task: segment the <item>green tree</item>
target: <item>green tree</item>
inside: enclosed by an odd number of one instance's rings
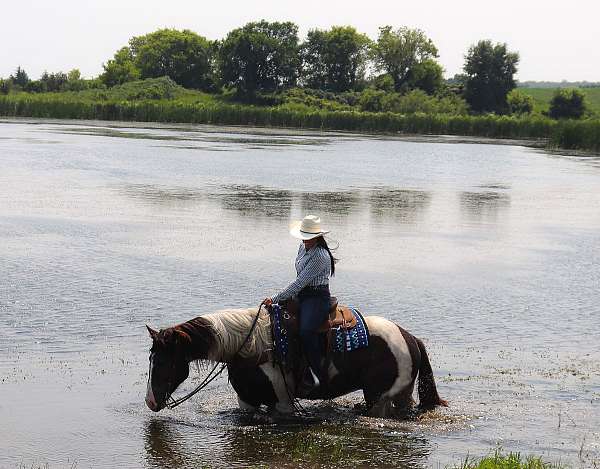
[[[395,30],[390,26],[385,26],[380,28],[379,36],[372,49],[372,56],[377,70],[386,72],[393,78],[395,90],[402,91],[411,76],[411,71],[419,64],[426,60],[436,58],[438,54],[438,50],[430,39],[420,29],[412,29],[405,27]]]
[[[161,29],[143,36],[133,37],[130,41],[130,48],[134,63],[139,70],[142,78],[157,78],[166,75],[182,87],[205,90],[209,90],[213,88],[212,51],[211,43],[205,38],[189,30]]]
[[[220,44],[218,56],[219,68],[222,80],[225,85],[235,87],[239,95],[252,96],[258,91],[273,91],[296,85],[300,64],[298,38],[298,28],[293,22],[268,22],[263,20],[258,22],[251,22],[240,28],[232,30]]]
[[[475,45],[471,46],[465,58],[464,72],[467,76],[465,84],[465,97],[474,112],[490,112],[505,113],[508,109],[507,94],[517,86],[514,78],[519,60],[519,53],[509,52],[506,44],[493,44],[488,40],[482,40]]]
[[[420,89],[431,95],[437,93],[442,87],[444,83],[443,73],[444,71],[441,65],[439,65],[434,59],[426,59],[421,62],[414,65],[410,71],[407,83],[409,89]]]
[[[510,113],[520,115],[524,114],[528,114],[532,112],[534,108],[534,102],[533,97],[520,91],[517,89],[513,89],[508,93],[507,98],[508,108]]]
[[[550,103],[549,116],[556,119],[567,118],[578,119],[582,117],[586,110],[586,104],[585,95],[581,90],[571,88],[556,90]]]
[[[28,76],[24,69],[23,69],[19,66],[18,66],[14,76],[12,74],[9,79],[11,80],[13,84],[18,86],[22,88],[25,88],[30,81],[31,81]]]
[[[80,80],[81,80],[81,73],[79,69],[73,69],[67,73],[67,78],[69,82],[76,82]]]
[[[43,91],[52,92],[58,92],[63,90],[68,81],[67,75],[63,72],[49,73],[45,70],[40,79],[43,85]]]
[[[63,90],[68,91],[80,91],[90,87],[88,81],[82,79],[80,71],[77,69],[71,69],[67,74],[67,83],[63,86]]]
[[[13,82],[10,78],[8,79],[0,79],[0,94],[2,94],[6,95],[10,93],[13,87]]]
[[[141,73],[134,63],[134,58],[130,48],[128,47],[123,47],[116,52],[113,59],[109,60],[106,64],[103,64],[104,72],[99,77],[102,83],[108,87],[112,87],[127,82],[140,79]]]
[[[334,26],[329,31],[317,30],[309,31],[306,42],[301,46],[301,55],[303,64],[302,73],[302,79],[307,87],[337,92],[343,92],[356,89],[357,85],[364,80],[368,49],[371,41],[366,35],[359,33],[352,26]]]
[[[389,74],[385,73],[370,78],[369,82],[369,86],[377,90],[382,90],[388,92],[394,92],[394,82],[392,78]]]
[[[46,92],[48,91],[46,82],[41,80],[31,80],[24,89],[25,91],[33,93],[39,93]]]

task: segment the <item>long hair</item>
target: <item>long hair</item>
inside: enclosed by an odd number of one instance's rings
[[[323,236],[319,236],[316,241],[317,246],[319,246],[327,250],[328,253],[330,257],[331,267],[331,276],[335,275],[335,264],[338,260],[338,259],[334,257],[324,237]]]

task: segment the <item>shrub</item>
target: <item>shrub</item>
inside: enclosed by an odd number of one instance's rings
[[[557,119],[566,118],[578,119],[583,116],[586,110],[585,94],[579,90],[571,88],[572,89],[560,89],[556,91],[550,103],[550,108],[549,113],[550,117]]]
[[[287,106],[292,105],[296,106],[301,104],[314,110],[320,110],[320,109],[332,111],[339,110],[351,110],[354,105],[359,101],[360,94],[351,92],[338,94],[320,90],[293,88],[281,94],[281,98],[282,105]]]
[[[522,92],[516,89],[512,89],[507,96],[507,101],[510,113],[518,115],[529,114],[533,111],[534,106],[534,102],[533,97]]]
[[[381,112],[383,109],[383,100],[386,95],[386,92],[382,90],[370,88],[367,88],[361,93],[359,98],[358,103],[359,108],[363,111],[374,112]]]
[[[113,95],[121,99],[130,100],[140,100],[149,99],[153,100],[164,99],[172,99],[178,94],[184,91],[182,87],[178,85],[169,77],[162,77],[158,78],[142,80],[132,82],[128,82],[113,88]]]
[[[382,111],[404,114],[413,114],[417,113],[430,114],[466,115],[468,108],[466,102],[461,98],[457,96],[448,96],[440,98],[434,96],[430,96],[425,92],[421,90],[413,90],[405,95],[395,94],[388,94],[382,97]]]

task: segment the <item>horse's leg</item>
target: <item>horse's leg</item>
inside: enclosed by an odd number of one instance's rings
[[[256,410],[263,404],[269,406],[277,402],[278,398],[273,388],[270,378],[260,366],[249,366],[241,361],[235,361],[228,365],[229,380],[237,394],[239,407],[245,410]]]
[[[382,418],[388,418],[393,416],[393,409],[392,400],[386,397],[382,396],[379,399],[371,403],[372,404],[367,403],[368,409],[367,413],[369,417]]]
[[[383,392],[375,387],[366,387],[363,391],[368,411],[368,415],[372,417],[385,418],[393,417],[406,418],[413,408],[415,403],[412,396],[414,388],[414,382],[401,391],[389,396],[387,392]]]
[[[293,398],[293,378],[290,374],[286,375],[285,380],[279,368],[272,363],[264,363],[259,367],[267,377],[277,398],[277,401],[269,405],[269,409],[282,414],[289,414],[295,411],[290,398]],[[286,382],[290,389],[286,389]]]
[[[401,408],[407,408],[410,402],[417,370],[413,364],[413,353],[419,353],[416,344],[408,343],[399,328],[393,323],[383,318],[374,317],[365,318],[371,334],[370,353],[366,363],[362,364],[363,373],[362,378],[364,396],[367,405],[369,415],[380,417],[391,417],[394,413],[394,406]],[[410,350],[414,347],[417,352]]]
[[[412,384],[396,395],[393,399],[394,409],[394,413],[395,417],[402,418],[408,418],[415,405],[415,402],[413,398],[414,382]]]
[[[257,407],[242,400],[242,398],[238,395],[237,394],[238,405],[240,409],[245,411],[254,412],[257,410]]]

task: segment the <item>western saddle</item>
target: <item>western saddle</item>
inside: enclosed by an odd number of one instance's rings
[[[331,297],[330,299],[329,318],[319,327],[318,331],[322,333],[326,332],[331,329],[335,329],[340,327],[344,329],[351,329],[356,326],[357,322],[355,317],[350,308],[346,306],[339,305],[336,297]]]

